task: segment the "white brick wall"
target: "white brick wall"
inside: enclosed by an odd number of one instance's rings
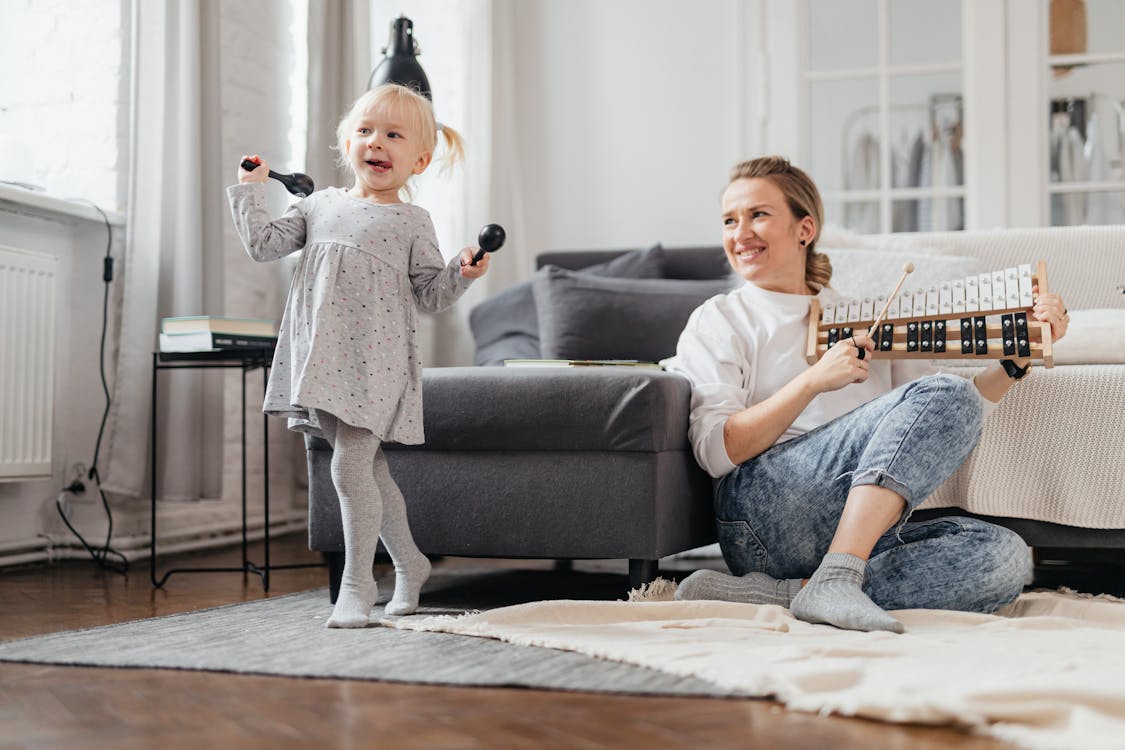
[[[0,0],[3,21],[0,25],[0,135],[0,178],[35,183],[62,197],[84,197],[110,209],[121,210],[125,200],[119,189],[119,174],[124,166],[127,120],[121,74],[127,63],[127,0]]]

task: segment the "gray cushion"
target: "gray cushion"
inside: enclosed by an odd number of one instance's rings
[[[387,445],[388,450],[474,451],[484,460],[490,451],[636,451],[640,452],[691,451],[686,435],[691,386],[684,376],[657,369],[610,367],[570,368],[510,368],[450,367],[423,369],[423,384],[425,445],[413,446]],[[331,450],[328,442],[320,438],[307,438],[309,450]]]
[[[470,313],[469,321],[476,347],[474,365],[502,365],[504,359],[521,358],[536,358],[540,357],[538,320],[532,282],[528,281],[516,285],[475,306]],[[582,273],[614,277],[659,279],[664,274],[664,258],[662,246],[658,244],[648,249],[629,252],[602,263],[582,269]]]
[[[731,290],[737,281],[730,277],[712,280],[630,279],[599,278],[549,266],[539,271],[533,281],[540,329],[540,352],[544,359],[629,359],[657,361],[675,353],[677,341],[692,311],[711,297]]]
[[[691,386],[683,376],[655,369],[623,368],[499,368],[453,367],[424,369],[423,380],[425,449],[488,451],[500,450],[643,451],[690,450],[686,435]]]

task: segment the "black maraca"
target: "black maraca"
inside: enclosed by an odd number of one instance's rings
[[[478,236],[478,246],[480,248],[473,258],[470,265],[475,265],[483,257],[485,253],[492,253],[498,250],[504,244],[506,237],[505,230],[500,225],[494,224],[488,224],[482,228]]]
[[[299,197],[306,197],[315,190],[313,181],[308,175],[297,172],[290,174],[284,174],[269,170],[268,176],[281,182],[289,192]],[[241,163],[242,168],[248,171],[252,171],[260,165],[248,159],[244,159]]]

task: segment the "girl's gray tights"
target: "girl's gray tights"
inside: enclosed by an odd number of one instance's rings
[[[384,610],[389,615],[406,615],[417,609],[420,590],[430,573],[430,563],[417,547],[410,533],[403,496],[391,476],[379,439],[369,431],[335,420],[330,429],[325,430],[334,449],[331,465],[331,475],[339,498],[345,545],[345,564],[338,599],[326,626],[348,628],[365,627],[377,596],[377,588],[373,573],[374,554],[380,537],[392,560],[396,575],[394,595]]]

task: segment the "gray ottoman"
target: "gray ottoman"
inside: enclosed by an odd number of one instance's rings
[[[556,368],[459,367],[424,370],[425,446],[385,446],[391,470],[405,497],[412,533],[426,555],[572,559],[628,559],[632,587],[655,578],[662,557],[716,541],[710,478],[697,466],[686,437],[691,388],[683,377],[654,369],[614,367]],[[310,549],[327,553],[333,601],[342,569],[343,540],[338,501],[330,476],[331,448],[323,439],[308,438]]]

